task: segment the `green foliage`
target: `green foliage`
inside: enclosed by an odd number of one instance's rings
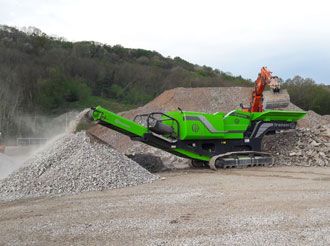
[[[137,86],[136,86],[132,88],[127,92],[127,94],[125,102],[129,104],[136,105],[137,105],[142,101],[148,102],[149,101],[154,97],[146,92],[144,89]]]
[[[292,103],[305,110],[312,110],[322,115],[326,114],[330,114],[330,91],[328,86],[316,84],[312,79],[307,78],[305,79],[299,76],[296,76],[292,79],[288,79],[284,84],[284,86],[288,91]]]
[[[110,46],[91,41],[75,42],[69,42],[61,38],[51,37],[36,28],[29,29],[27,34],[12,27],[0,26],[0,89],[6,88],[5,95],[15,95],[11,97],[3,97],[0,123],[7,133],[19,135],[23,134],[20,127],[14,128],[15,115],[24,114],[52,114],[56,115],[74,109],[78,110],[100,104],[114,111],[119,111],[142,105],[161,93],[165,90],[177,87],[232,86],[240,85],[250,86],[248,81],[240,77],[230,76],[206,66],[201,67],[190,63],[179,57],[174,58],[164,57],[157,52],[141,49],[131,49],[125,48],[120,45]]]
[[[62,112],[66,109],[71,108],[71,104],[79,102],[84,101],[91,96],[91,91],[89,87],[83,81],[75,79],[69,78],[65,78],[60,70],[52,69],[49,74],[50,74],[48,79],[42,79],[37,82],[38,93],[36,94],[37,100],[36,100],[41,111],[43,111],[47,113]]]
[[[87,108],[91,107],[91,105],[95,106],[100,105],[104,106],[103,107],[111,109],[114,112],[120,112],[128,110],[134,108],[134,105],[129,104],[110,99],[106,99],[101,97],[95,96],[91,96],[83,100],[70,104],[70,107],[71,105],[72,109],[81,108]]]
[[[122,94],[123,96],[123,89],[120,85],[114,84],[112,84],[110,89],[112,94],[113,94],[115,98],[120,98],[121,96]]]
[[[22,84],[25,83],[23,94],[31,96],[25,100],[31,102],[27,108],[24,104],[24,110],[30,111],[51,109],[56,111],[56,107],[61,107],[71,101],[79,100],[77,93],[87,93],[87,89],[83,87],[83,83],[89,87],[91,96],[96,96],[113,99],[123,103],[132,103],[139,105],[146,103],[150,98],[159,94],[164,90],[180,86],[222,86],[249,85],[248,81],[240,77],[225,75],[219,71],[206,66],[201,67],[190,63],[179,57],[167,58],[156,52],[142,49],[128,49],[119,45],[111,46],[89,41],[70,43],[61,38],[50,37],[34,27],[32,34],[27,34],[11,27],[0,26],[0,65],[10,66],[19,76]],[[56,79],[49,71],[57,70]],[[37,105],[39,99],[43,101],[41,105]],[[46,101],[46,95],[53,98]],[[72,82],[72,88],[68,87]],[[46,90],[53,90],[47,93]],[[39,93],[45,96],[36,95]]]
[[[192,64],[179,57],[172,58],[163,56],[157,52],[141,49],[131,49],[125,48],[120,45],[110,46],[91,41],[75,42],[69,42],[61,38],[51,37],[33,27],[28,34],[11,27],[0,25],[0,119],[1,131],[8,135],[29,135],[28,130],[21,129],[15,119],[17,115],[26,114],[52,114],[56,115],[74,109],[80,110],[92,106],[101,105],[116,112],[126,110],[146,103],[167,89],[178,87],[246,86],[254,86],[252,81],[209,67]],[[330,114],[330,86],[318,85],[312,80],[295,77],[284,84],[288,91],[294,104],[306,110],[313,110],[321,114]]]

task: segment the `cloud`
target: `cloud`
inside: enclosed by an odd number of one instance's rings
[[[167,56],[179,56],[195,63],[210,65],[217,68],[254,79],[261,66],[267,65],[281,77],[288,78],[296,73],[313,78],[320,82],[329,82],[326,68],[330,65],[329,57],[330,43],[330,18],[328,14],[329,5],[327,1],[317,0],[312,1],[254,0],[219,1],[205,0],[176,1],[128,0],[115,1],[99,0],[90,1],[84,0],[59,1],[43,0],[34,0],[26,1],[20,0],[8,1],[0,0],[0,23],[18,26],[35,26],[47,33],[65,37],[70,40],[94,40],[112,45],[119,44],[128,47],[156,50]]]

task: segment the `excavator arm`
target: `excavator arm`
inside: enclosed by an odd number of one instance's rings
[[[266,85],[269,85],[273,93],[276,94],[280,92],[280,85],[278,81],[278,77],[274,76],[272,76],[272,72],[266,67],[262,67],[260,72],[255,82],[255,86],[253,91],[252,94],[250,102],[250,106],[249,108],[244,110],[244,111],[255,112],[263,112],[264,108],[263,103],[264,98],[263,95]]]
[[[255,82],[255,86],[253,91],[252,94],[250,109],[251,112],[262,112],[263,110],[263,93],[266,85],[268,84],[268,85],[272,83],[275,87],[274,82],[275,84],[274,80],[272,76],[272,72],[266,67],[262,67],[260,72]]]

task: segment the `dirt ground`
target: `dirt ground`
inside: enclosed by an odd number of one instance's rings
[[[274,167],[214,171],[207,170],[190,170],[162,173],[161,179],[151,184],[99,192],[91,192],[68,196],[22,200],[0,203],[0,245],[235,245],[239,244],[250,245],[330,245],[330,169],[322,168]]]

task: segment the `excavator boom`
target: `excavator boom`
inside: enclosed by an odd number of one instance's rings
[[[279,81],[277,76],[272,76],[272,72],[266,67],[262,67],[260,72],[255,82],[255,86],[251,98],[250,103],[250,107],[245,111],[256,112],[262,112],[266,108],[271,109],[282,108],[287,107],[290,101],[288,94],[284,91],[281,90]],[[264,92],[266,85],[270,85],[271,91]]]

